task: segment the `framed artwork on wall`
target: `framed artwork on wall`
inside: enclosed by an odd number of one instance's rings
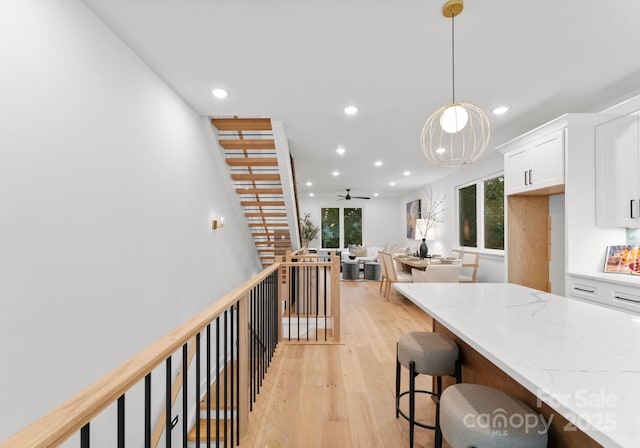
[[[414,239],[416,219],[420,218],[421,206],[421,200],[417,199],[406,204],[406,235],[407,239]]]

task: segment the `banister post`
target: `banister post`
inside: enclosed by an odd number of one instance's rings
[[[334,342],[340,342],[340,257],[334,254],[332,256],[332,263],[333,265],[331,269],[332,274],[331,277],[331,310]]]

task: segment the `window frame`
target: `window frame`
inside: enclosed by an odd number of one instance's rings
[[[505,255],[505,249],[495,249],[485,248],[485,226],[484,217],[485,206],[484,202],[485,192],[485,181],[500,177],[504,177],[504,171],[494,173],[480,177],[465,183],[455,186],[455,212],[456,232],[455,239],[457,247],[461,250],[469,250],[467,251],[501,256]],[[460,189],[468,187],[476,184],[476,240],[477,247],[467,246],[462,245],[460,239]],[[503,246],[506,246],[506,227],[505,225],[503,239]],[[505,217],[503,213],[503,221]],[[506,206],[504,211],[506,212]]]
[[[343,250],[347,248],[345,244],[345,236],[344,232],[345,228],[345,209],[361,209],[361,232],[362,244],[364,245],[366,240],[365,237],[365,228],[364,224],[365,218],[365,207],[361,205],[357,206],[321,206],[320,209],[321,223],[320,240],[319,242],[322,249],[337,250]],[[339,237],[338,248],[325,248],[322,236],[322,209],[338,209],[338,223],[340,227],[339,232]]]

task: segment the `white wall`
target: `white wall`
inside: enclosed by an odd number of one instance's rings
[[[436,234],[437,240],[428,243],[430,253],[438,253],[447,256],[453,248],[459,248],[457,241],[457,200],[455,188],[487,176],[503,172],[503,155],[499,152],[486,156],[474,163],[449,172],[446,176],[423,188],[414,191],[403,197],[401,203],[396,206],[403,217],[402,225],[404,226],[404,217],[406,209],[406,203],[421,198],[423,208],[426,200],[427,187],[431,187],[434,197],[445,197],[443,212],[440,217],[441,221],[436,227]],[[505,282],[504,257],[490,254],[481,254],[477,282]],[[406,235],[402,235],[407,245],[415,245],[416,241],[406,239]]]
[[[397,213],[398,198],[373,198],[369,200],[359,200],[353,199],[349,201],[326,198],[319,198],[299,197],[299,203],[302,217],[307,212],[311,213],[312,222],[319,227],[321,223],[321,207],[336,207],[341,208],[350,207],[363,209],[363,244],[370,247],[374,246],[383,247],[388,243],[393,244],[402,243],[404,224],[404,212],[401,214]],[[319,239],[310,243],[310,247],[321,247]]]
[[[0,441],[5,439],[187,319],[261,269],[247,229],[232,190],[209,124],[190,108],[78,0],[25,0],[0,3],[0,99],[0,363]],[[212,232],[210,220],[224,213],[226,228]]]

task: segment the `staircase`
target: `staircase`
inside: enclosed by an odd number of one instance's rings
[[[236,384],[233,389],[237,391],[237,381],[233,376],[237,375],[237,363],[234,362],[234,369],[229,362],[220,374],[218,379],[214,381],[209,390],[209,399],[210,419],[207,419],[207,395],[200,401],[200,420],[191,429],[188,435],[188,442],[198,442],[198,436],[196,426],[199,427],[199,439],[202,443],[207,441],[207,425],[209,425],[210,435],[211,442],[218,441],[217,446],[226,445],[228,440],[230,442],[228,446],[235,446],[237,440],[237,420],[236,409],[237,397],[230,397],[231,383]],[[213,442],[211,446],[216,446]]]
[[[299,248],[297,201],[293,166],[281,125],[268,118],[234,118],[212,118],[211,122],[218,131],[219,145],[225,152],[226,161],[237,193],[258,252],[264,267],[273,264],[276,256],[284,256],[288,249],[295,249]]]

